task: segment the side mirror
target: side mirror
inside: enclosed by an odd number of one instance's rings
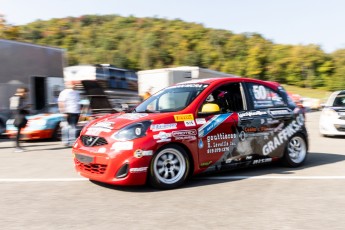
[[[220,112],[220,108],[218,104],[212,103],[208,103],[203,105],[201,111],[197,114],[202,115],[206,115],[215,114]]]

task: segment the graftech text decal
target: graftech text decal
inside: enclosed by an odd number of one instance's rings
[[[299,130],[300,130],[303,125],[304,127],[304,118],[303,114],[299,114],[296,118],[296,120],[293,120],[288,126],[278,133],[278,135],[274,136],[273,139],[263,146],[263,147],[262,151],[264,155],[268,155],[284,143],[294,134]]]

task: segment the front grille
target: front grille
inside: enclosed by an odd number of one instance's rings
[[[76,165],[80,171],[86,171],[95,174],[104,174],[107,168],[107,165],[103,164],[92,164],[94,163],[89,164],[85,164],[81,162],[76,159],[75,158],[76,164]]]
[[[105,138],[101,137],[94,136],[82,135],[81,138],[81,140],[84,146],[92,147],[93,146],[99,146],[108,144],[108,143]]]

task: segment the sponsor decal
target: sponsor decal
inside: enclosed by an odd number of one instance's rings
[[[116,142],[112,145],[111,150],[115,150],[116,152],[124,150],[132,150],[133,148],[133,141],[127,141],[123,142]]]
[[[137,120],[144,117],[148,116],[148,114],[146,113],[127,113],[123,114],[117,117],[119,118],[131,120]]]
[[[150,126],[150,129],[153,131],[160,131],[167,130],[176,129],[177,127],[177,123],[173,123],[169,124],[154,124]]]
[[[253,161],[253,165],[258,164],[267,163],[272,161],[272,158],[266,158],[262,159],[257,159]]]
[[[179,84],[169,87],[170,88],[205,88],[209,85],[203,84],[186,84],[183,83]],[[200,82],[204,82],[202,81],[197,81]]]
[[[91,126],[93,128],[97,128],[108,129],[112,129],[115,123],[114,122],[100,121],[102,122],[98,122]]]
[[[112,129],[104,128],[97,127],[91,126],[93,127],[88,128],[85,134],[86,135],[94,136],[98,136],[101,132],[110,132],[111,130]]]
[[[144,150],[143,152],[142,150],[142,155],[145,156],[152,156],[153,154],[153,150]]]
[[[207,161],[209,162],[204,162],[200,164],[200,167],[205,167],[209,166],[212,162],[213,161]]]
[[[225,160],[226,165],[227,164],[231,163],[233,159],[231,158],[229,158]]]
[[[265,115],[268,113],[265,111],[246,111],[248,112],[239,113],[238,115],[240,118],[247,117],[258,116]]]
[[[190,130],[184,130],[174,131],[173,130],[172,135],[175,139],[176,140],[196,140],[197,131],[194,129]]]
[[[137,149],[134,153],[134,157],[139,158],[143,157],[144,156],[151,156],[153,155],[153,151],[151,150],[146,150],[146,151],[139,149]]]
[[[265,126],[261,126],[259,127],[246,127],[244,128],[244,132],[251,133],[258,132],[262,132],[269,131],[270,129],[269,127]]]
[[[236,138],[237,135],[236,134],[218,133],[219,134],[208,136],[207,137],[207,152],[208,154],[217,153],[223,152],[230,151],[230,146],[234,146],[236,144],[232,142],[232,139]]]
[[[147,172],[148,167],[142,167],[138,168],[130,168],[130,173],[136,173]]]
[[[230,145],[234,146],[235,144],[232,142],[224,141],[221,143],[214,143],[214,145],[213,145],[207,149],[207,154],[211,154],[220,153],[229,152],[230,150]]]
[[[204,118],[196,118],[195,120],[196,124],[201,125],[205,124],[206,123],[206,119]]]
[[[270,109],[269,112],[269,114],[273,116],[274,117],[284,116],[291,115],[292,113],[290,109],[278,109],[278,110],[276,109],[272,110],[274,109]]]
[[[244,141],[246,139],[247,135],[244,131],[241,131],[239,135],[239,139],[240,141]]]
[[[194,135],[194,137],[197,133],[198,132],[194,129],[190,130],[185,130],[173,131],[172,133],[173,137],[184,136],[190,136]]]
[[[218,133],[218,134],[207,136],[207,142],[221,140],[226,140],[236,138],[237,135],[234,133],[230,134],[224,133]]]
[[[303,114],[301,114],[296,117],[296,120],[294,120],[286,127],[275,136],[268,143],[264,145],[262,151],[264,155],[268,155],[269,154],[275,150],[284,143],[304,125],[304,118]]]
[[[106,148],[102,147],[98,149],[98,153],[105,153],[106,152]]]
[[[201,138],[200,140],[199,138],[198,146],[201,150],[202,149],[204,145]]]
[[[157,143],[163,142],[167,142],[171,141],[171,137],[172,135],[171,133],[161,132],[157,133],[159,134],[153,135],[153,137],[156,141],[157,139]]]
[[[175,120],[176,122],[185,121],[189,121],[194,120],[194,118],[193,114],[182,114],[180,115],[174,115]]]
[[[213,130],[217,127],[225,120],[230,116],[231,116],[231,112],[230,114],[222,114],[213,116],[212,119],[211,119],[203,125],[198,129],[199,135],[199,137],[203,137],[210,133]]]
[[[280,120],[275,120],[271,118],[267,118],[267,122],[266,120],[267,124],[276,124],[280,122]]]
[[[254,107],[257,108],[271,107],[273,106],[273,102],[270,100],[256,100],[258,101],[253,101],[254,103]]]
[[[257,128],[255,127],[245,127],[244,130],[246,132],[257,132]]]
[[[191,120],[189,121],[184,121],[185,126],[188,127],[192,127],[197,125],[195,123],[194,120]]]

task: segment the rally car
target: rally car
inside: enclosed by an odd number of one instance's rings
[[[24,140],[53,139],[56,140],[60,140],[61,134],[60,122],[64,120],[64,115],[59,113],[58,112],[57,105],[53,105],[48,108],[46,112],[33,115],[26,116],[28,122],[26,126],[22,129],[21,134],[21,139]],[[13,138],[17,135],[17,127],[13,126],[14,119],[9,119],[6,123],[6,133],[8,137]]]
[[[31,140],[46,139],[61,140],[61,128],[68,126],[65,115],[60,113],[57,104],[51,104],[45,110],[47,111],[34,115],[26,116],[28,122],[21,132],[21,140]],[[117,111],[113,108],[103,90],[99,85],[97,81],[91,80],[84,80],[80,82],[82,89],[80,90],[82,99],[79,103],[81,107],[81,111],[77,127],[77,136],[81,128],[91,120],[96,118],[102,115],[116,112]],[[13,138],[17,135],[17,128],[13,125],[14,119],[9,119],[6,123],[6,133],[8,137]]]
[[[329,97],[321,113],[319,123],[319,130],[322,136],[344,136],[345,134],[345,90],[341,90],[343,91],[337,91],[332,93]]]
[[[79,174],[92,180],[115,185],[142,185],[148,183],[159,189],[169,189],[179,187],[192,175],[268,163],[279,160],[291,167],[297,167],[304,163],[307,156],[308,146],[308,135],[305,125],[303,112],[291,99],[283,88],[277,83],[239,77],[206,79],[184,82],[165,88],[138,105],[132,112],[111,114],[92,121],[84,127],[72,150],[74,158],[75,168]]]

